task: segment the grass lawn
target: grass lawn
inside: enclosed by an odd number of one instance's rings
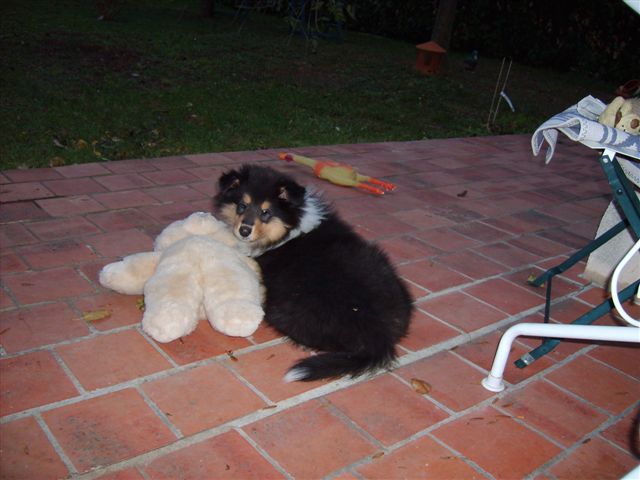
[[[0,169],[32,167],[182,154],[310,145],[486,135],[497,133],[531,133],[539,123],[590,93],[608,102],[616,85],[603,83],[578,74],[565,74],[513,64],[507,90],[517,109],[514,114],[502,102],[495,127],[490,131],[485,127],[501,61],[481,56],[477,69],[471,73],[463,68],[463,54],[450,54],[444,76],[423,77],[413,70],[415,45],[348,31],[342,44],[320,41],[316,53],[302,36],[289,37],[288,25],[284,18],[253,14],[241,29],[231,10],[220,7],[212,20],[199,16],[200,1],[174,0],[128,0],[113,21],[98,21],[94,0],[4,0],[0,29]]]

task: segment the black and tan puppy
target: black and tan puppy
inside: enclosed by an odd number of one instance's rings
[[[396,357],[396,344],[407,332],[412,312],[412,301],[407,289],[382,251],[359,236],[342,220],[325,201],[287,176],[270,168],[245,164],[242,168],[224,173],[219,180],[219,191],[213,200],[219,217],[228,223],[236,236],[256,259],[261,268],[266,291],[265,321],[296,343],[321,352],[295,364],[284,377],[288,381],[307,381],[346,375],[356,376],[390,366]]]

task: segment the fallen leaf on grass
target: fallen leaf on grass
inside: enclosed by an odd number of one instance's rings
[[[108,318],[112,315],[112,311],[108,309],[98,309],[98,310],[83,312],[82,317],[85,322],[92,322]]]
[[[423,394],[421,395],[427,394],[431,391],[432,387],[428,382],[416,378],[412,378],[410,382],[412,387],[416,393]]]
[[[66,160],[63,158],[59,156],[55,156],[50,160],[49,165],[51,167],[56,167],[63,166],[66,164]]]

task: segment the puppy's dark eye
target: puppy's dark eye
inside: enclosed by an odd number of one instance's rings
[[[241,214],[244,213],[247,208],[247,206],[246,204],[241,202],[237,204],[236,212],[237,214]]]
[[[272,218],[273,214],[270,209],[262,209],[260,215],[260,219],[261,221],[266,223],[267,222]]]

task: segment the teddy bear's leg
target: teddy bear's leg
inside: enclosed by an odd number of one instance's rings
[[[258,327],[264,315],[264,311],[259,304],[251,302],[247,300],[229,300],[229,301],[217,304],[213,309],[213,314],[207,313],[207,317],[214,328],[222,333],[230,336],[245,337],[252,335]]]
[[[155,273],[145,286],[144,290],[145,298],[145,312],[143,316],[142,325],[143,330],[157,341],[165,343],[187,335],[197,327],[202,299],[202,289],[200,285],[199,275],[195,275],[191,265],[178,262],[162,262]]]
[[[209,265],[209,270],[203,270],[203,278],[224,278],[223,282],[218,281],[205,283],[203,303],[208,320],[215,329],[227,335],[246,337],[255,332],[265,313],[260,305],[261,297],[259,279],[243,260],[238,259],[232,262],[228,260]]]
[[[145,252],[127,256],[123,260],[106,265],[100,272],[99,277],[100,284],[104,286],[120,293],[133,295],[138,294],[142,294],[146,281],[153,275],[159,260],[161,254],[158,252]]]

